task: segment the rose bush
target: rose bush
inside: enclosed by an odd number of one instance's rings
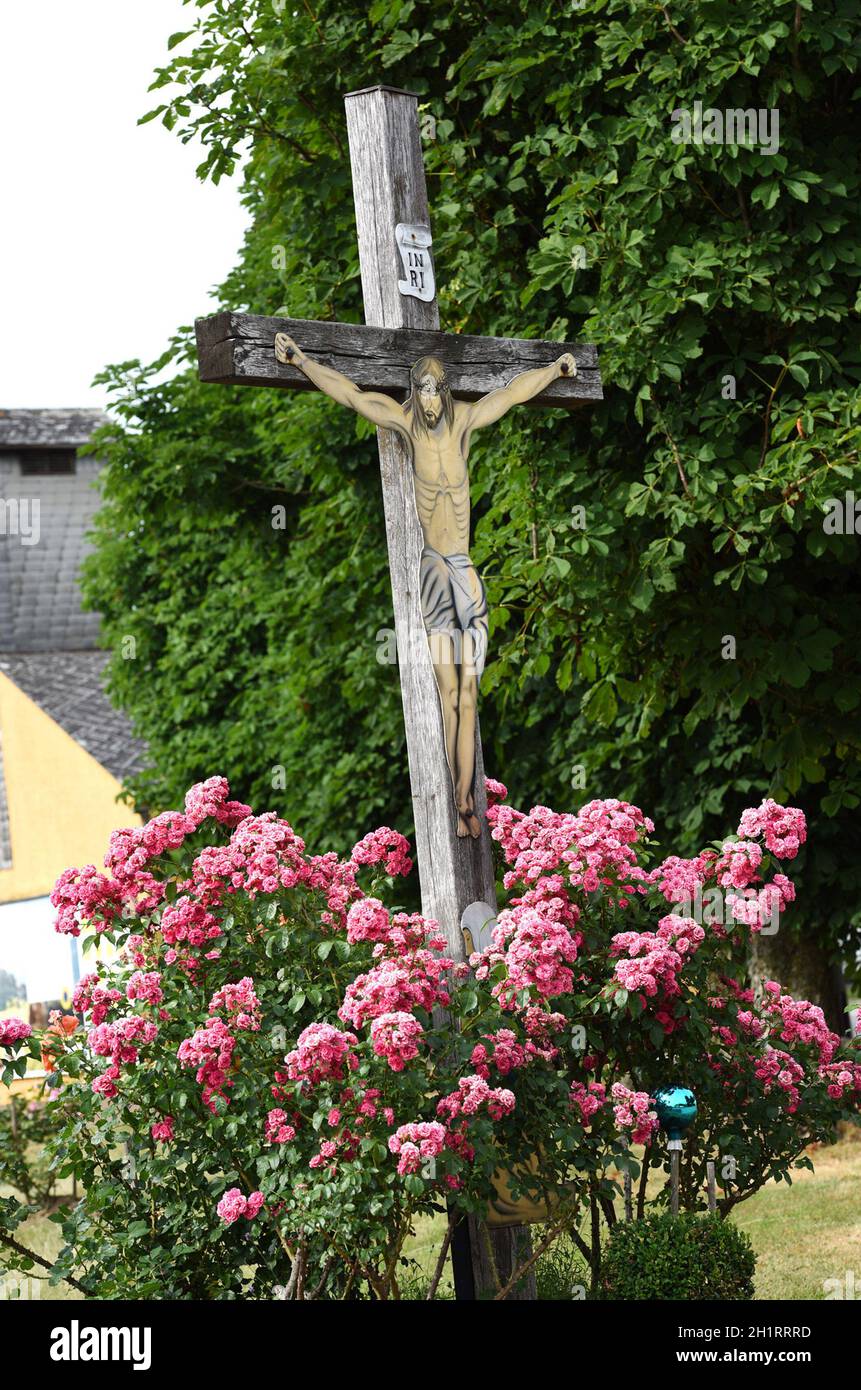
[[[53,895],[59,931],[111,939],[120,954],[81,981],[74,1000],[84,1028],[54,1028],[50,1041],[56,1171],[79,1177],[85,1196],[62,1220],[66,1244],[53,1271],[104,1297],[397,1297],[404,1277],[404,1245],[418,1217],[449,1210],[449,1232],[459,1215],[486,1213],[497,1168],[508,1170],[513,1192],[547,1204],[551,1216],[540,1240],[567,1232],[599,1280],[601,1251],[625,1169],[637,1178],[637,1212],[646,1210],[648,1170],[669,1167],[650,1095],[668,1079],[693,1087],[700,1109],[682,1163],[682,1203],[689,1210],[702,1208],[706,1160],[718,1159],[723,1217],[771,1178],[785,1178],[811,1142],[833,1139],[840,1121],[857,1115],[861,1084],[857,1046],[831,1034],[818,1007],[791,998],[774,981],[757,997],[744,982],[749,934],[778,924],[795,891],[779,864],[794,858],[807,833],[802,812],[768,802],[744,812],[737,833],[688,860],[672,857],[650,867],[651,820],[625,801],[593,801],[571,815],[537,807],[525,815],[504,803],[505,787],[491,781],[489,819],[500,858],[502,906],[488,951],[457,964],[436,924],[392,906],[397,878],[411,870],[407,841],[386,827],[365,837],[346,859],[310,854],[288,822],[232,801],[224,778],[213,778],[189,791],[184,808],[112,835],[103,873],[92,866],[63,873]],[[8,1075],[41,1051],[42,1041],[14,1020],[0,1025]],[[12,1230],[28,1207],[7,1202],[0,1234],[14,1263]]]

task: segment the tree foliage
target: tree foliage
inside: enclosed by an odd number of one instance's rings
[[[361,303],[342,94],[380,79],[419,93],[443,326],[473,333],[593,340],[600,348],[606,400],[578,415],[520,409],[473,447],[474,557],[488,584],[493,626],[481,707],[487,764],[507,777],[516,799],[566,805],[609,792],[654,807],[660,833],[691,851],[760,794],[796,800],[818,824],[817,848],[802,868],[797,920],[833,953],[852,955],[859,939],[859,732],[857,536],[824,529],[826,501],[858,486],[858,164],[851,117],[860,45],[849,0],[663,6],[619,0],[463,2],[321,0],[306,6],[199,1],[158,76],[154,117],[203,146],[200,176],[217,180],[239,164],[253,226],[218,302],[256,312],[361,320]],[[410,828],[406,759],[395,669],[375,659],[391,613],[374,441],[368,429],[317,397],[200,386],[186,329],[158,365],[109,368],[121,430],[112,442],[88,595],[105,612],[115,692],[151,746],[151,769],[131,784],[140,803],[166,805],[194,778],[222,770],[245,796],[277,806],[317,843],[335,845],[381,819]],[[673,113],[696,104],[779,114],[779,145],[676,142]],[[122,636],[137,638],[135,662],[120,654]],[[167,384],[159,373],[169,360],[182,368]],[[285,507],[284,529],[271,526],[275,506]]]

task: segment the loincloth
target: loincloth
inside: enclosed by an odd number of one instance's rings
[[[425,628],[430,638],[435,634],[446,634],[451,637],[455,653],[454,660],[459,666],[463,661],[463,636],[468,633],[472,641],[472,662],[479,680],[485,666],[488,634],[488,610],[484,584],[467,554],[444,555],[425,545],[420,560],[420,599]]]

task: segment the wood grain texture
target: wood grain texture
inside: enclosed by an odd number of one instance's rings
[[[423,913],[441,924],[454,959],[464,960],[465,952],[459,917],[470,901],[496,902],[480,736],[476,733],[475,805],[482,824],[481,839],[458,839],[451,779],[446,757],[440,702],[420,607],[419,574],[423,539],[415,504],[411,459],[398,437],[390,431],[377,431],[388,546]],[[348,95],[346,105],[365,312],[369,324],[386,330],[408,328],[435,335],[439,327],[437,303],[402,296],[396,287],[401,271],[394,232],[397,222],[430,224],[414,97],[384,88]],[[519,1228],[486,1233],[473,1217],[469,1221],[473,1276],[479,1294],[494,1287],[489,1261],[488,1241],[500,1275],[505,1278],[528,1236]],[[535,1296],[528,1280],[519,1297]]]
[[[446,756],[440,701],[420,606],[419,579],[423,537],[416,509],[412,466],[408,452],[394,432],[377,431],[400,677],[424,914],[439,922],[455,960],[466,958],[459,917],[469,902],[480,900],[496,903],[480,744],[477,736],[476,807],[484,828],[480,840],[458,839],[451,778]],[[430,224],[414,97],[384,88],[347,96],[346,110],[366,317],[374,327],[386,330],[411,328],[427,334],[438,333],[438,306],[401,295],[396,286],[402,270],[393,232],[398,221]]]
[[[470,401],[508,383],[521,372],[550,364],[566,351],[572,353],[578,366],[576,378],[559,378],[528,405],[573,409],[603,399],[597,349],[592,345],[544,340],[507,339],[444,333],[435,328],[415,327],[408,329],[239,314],[227,311],[196,321],[200,379],[221,384],[267,386],[295,390],[312,390],[312,384],[299,369],[276,362],[273,343],[277,332],[286,332],[312,357],[348,376],[363,389],[382,391],[401,399],[407,394],[409,369],[421,356],[435,355],[445,363],[454,396]],[[419,304],[418,300],[404,299],[404,304]]]

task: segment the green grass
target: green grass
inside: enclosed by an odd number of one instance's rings
[[[844,1278],[847,1271],[854,1269],[860,1281],[859,1254],[861,1250],[861,1204],[858,1196],[861,1177],[861,1131],[855,1130],[833,1147],[814,1149],[811,1154],[817,1172],[798,1171],[791,1186],[771,1183],[736,1210],[737,1224],[749,1234],[758,1258],[756,1277],[756,1297],[763,1299],[824,1299],[824,1280]]]
[[[53,1261],[62,1247],[63,1239],[60,1225],[50,1219],[48,1213],[39,1213],[30,1217],[15,1230],[14,1237],[18,1242],[46,1260]],[[48,1283],[49,1271],[36,1264],[26,1277],[39,1282],[39,1297],[44,1300],[81,1300],[84,1296],[63,1281],[52,1287]],[[72,1195],[72,1179],[57,1181],[55,1189],[56,1197]],[[0,1185],[0,1196],[14,1196],[20,1201],[22,1196],[9,1187]],[[3,1248],[0,1244],[0,1275],[3,1268]],[[12,1274],[13,1279],[19,1276]]]
[[[757,1256],[756,1299],[821,1300],[826,1296],[825,1281],[844,1278],[847,1271],[854,1269],[860,1284],[859,1255],[861,1248],[861,1202],[858,1195],[861,1178],[861,1129],[852,1129],[834,1146],[813,1148],[810,1152],[816,1171],[799,1170],[791,1183],[771,1183],[736,1209],[732,1219],[749,1234]],[[588,1272],[563,1249],[554,1246],[538,1267],[538,1293],[552,1298],[552,1290],[581,1281],[588,1287]],[[404,1251],[421,1265],[422,1277],[417,1284],[430,1282],[445,1224],[441,1216],[434,1221],[424,1220]],[[450,1292],[451,1284],[448,1266],[440,1289]]]
[[[811,1150],[816,1172],[798,1171],[791,1185],[771,1183],[735,1211],[734,1218],[750,1236],[757,1255],[756,1298],[820,1300],[825,1297],[824,1281],[843,1278],[853,1268],[860,1281],[861,1207],[858,1196],[861,1179],[861,1130],[853,1129],[837,1145]],[[445,1227],[443,1217],[420,1219],[404,1252],[419,1264],[419,1274],[404,1281],[403,1293],[407,1297],[422,1297],[432,1277]],[[60,1228],[43,1215],[31,1217],[16,1233],[22,1243],[50,1260],[58,1251],[62,1242]],[[553,1289],[584,1277],[563,1253],[554,1249],[538,1271],[539,1294],[551,1297]],[[54,1288],[41,1284],[42,1299],[78,1299],[82,1296],[63,1283]],[[449,1262],[439,1288],[439,1297],[453,1297]]]
[[[63,1244],[61,1228],[46,1215],[33,1215],[15,1231],[15,1238],[30,1250],[48,1260],[55,1259]],[[48,1284],[49,1271],[36,1264],[26,1277],[39,1282],[39,1298],[43,1301],[53,1300],[76,1301],[84,1299],[84,1295],[63,1281],[52,1287]],[[2,1265],[2,1246],[0,1246],[0,1265]]]

